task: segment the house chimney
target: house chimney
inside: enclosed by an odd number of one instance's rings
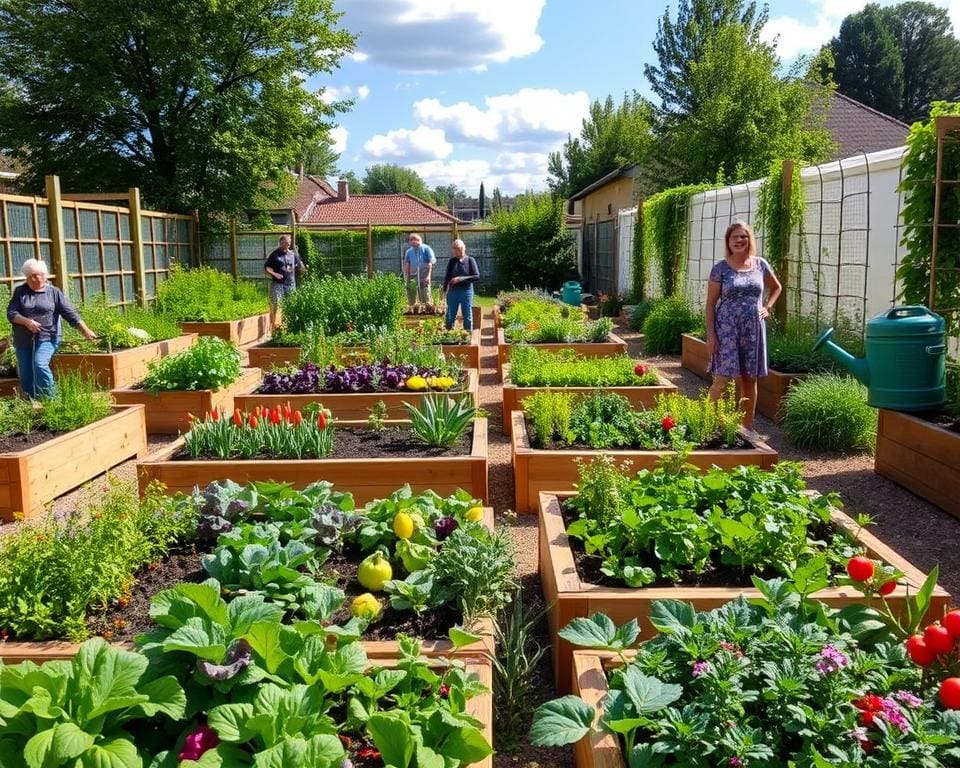
[[[337,197],[339,201],[345,201],[349,200],[349,188],[347,179],[341,177],[338,179],[337,186]]]

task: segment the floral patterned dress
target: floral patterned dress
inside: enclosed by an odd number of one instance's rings
[[[759,377],[768,375],[765,322],[759,318],[758,312],[763,295],[765,274],[773,273],[766,261],[754,256],[752,268],[742,271],[735,270],[724,260],[714,265],[708,280],[721,284],[720,297],[716,306],[715,317],[716,351],[708,366],[708,371],[729,378],[740,376]]]

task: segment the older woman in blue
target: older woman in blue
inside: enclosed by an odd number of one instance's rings
[[[750,428],[754,418],[757,396],[757,377],[767,376],[767,359],[765,321],[781,292],[781,284],[765,260],[756,256],[755,238],[752,229],[746,223],[734,222],[727,229],[725,235],[726,259],[715,264],[710,273],[705,310],[707,335],[708,371],[714,374],[710,394],[714,400],[720,399],[730,381],[735,380],[741,407],[744,411],[743,425]],[[762,301],[765,290],[768,298]]]

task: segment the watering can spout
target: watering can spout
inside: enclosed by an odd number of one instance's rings
[[[831,340],[834,330],[831,326],[820,336],[812,348],[816,350],[822,347],[828,355],[849,370],[854,377],[866,386],[870,386],[870,368],[866,359],[855,357]]]

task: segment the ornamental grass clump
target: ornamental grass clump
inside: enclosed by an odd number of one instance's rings
[[[813,317],[791,317],[784,323],[771,323],[768,333],[768,358],[770,367],[781,373],[845,373],[845,368],[828,354],[824,348],[814,350],[813,346],[826,324]],[[863,339],[859,331],[854,330],[850,323],[845,321],[837,324],[833,337],[834,341],[854,356],[863,356]]]
[[[477,415],[477,409],[469,398],[453,398],[443,395],[428,394],[424,397],[419,405],[404,404],[410,416],[412,433],[425,445],[433,447],[449,448],[464,434]]]
[[[509,376],[511,383],[518,387],[604,387],[647,386],[659,384],[659,378],[653,367],[636,361],[625,355],[614,357],[586,357],[572,350],[562,350],[555,352],[541,350],[529,345],[519,345],[511,351]]]
[[[867,405],[867,389],[853,378],[831,374],[817,374],[795,383],[788,389],[783,401],[783,427],[789,438],[797,447],[841,452],[860,451],[872,451],[875,445],[877,426],[877,411]]]
[[[181,352],[149,363],[147,375],[143,382],[144,388],[152,392],[165,391],[218,390],[236,381],[241,376],[240,352],[231,342],[214,337],[200,337],[194,345]]]
[[[199,419],[192,419],[190,429],[184,436],[184,452],[192,458],[251,459],[258,457],[273,459],[320,459],[330,455],[333,444],[334,425],[331,412],[314,403],[301,411],[292,409],[288,403],[265,409],[259,406],[249,413],[236,408],[232,415],[216,410]]]
[[[701,321],[700,313],[694,311],[687,300],[680,295],[657,300],[650,309],[643,323],[644,344],[647,354],[677,354],[681,352],[682,334],[692,332]]]

